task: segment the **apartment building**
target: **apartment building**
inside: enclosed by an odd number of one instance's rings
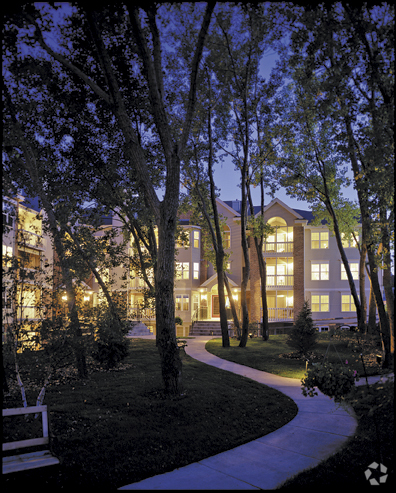
[[[313,318],[317,326],[325,328],[336,319],[337,323],[356,324],[356,311],[343,263],[334,237],[325,223],[315,227],[312,223],[314,218],[312,212],[291,208],[278,199],[274,199],[265,207],[264,216],[267,222],[275,228],[275,233],[267,238],[263,253],[267,268],[267,298],[269,321],[293,321],[298,315],[305,300],[309,301]],[[250,290],[251,301],[250,312],[252,320],[261,320],[260,282],[256,250],[250,247],[251,263]],[[359,251],[354,241],[344,241],[343,244],[358,293],[359,293]],[[366,276],[365,292],[369,300],[370,284]],[[355,237],[358,239],[360,228],[357,224]]]
[[[3,274],[2,305],[2,335],[4,340],[6,327],[17,321],[20,324],[37,322],[43,318],[43,290],[48,288],[48,281],[43,273],[44,264],[52,265],[53,253],[50,237],[44,232],[42,222],[43,212],[40,207],[37,198],[30,199],[22,195],[18,195],[12,198],[3,197],[2,209],[3,219],[2,252]],[[12,268],[14,258],[18,261],[18,268]]]
[[[293,209],[278,199],[274,199],[265,207],[264,218],[276,231],[266,239],[263,251],[267,269],[267,301],[270,322],[292,322],[298,315],[305,300],[309,301],[316,326],[326,329],[336,318],[338,323],[356,324],[356,313],[348,282],[335,239],[325,224],[313,226],[313,215],[310,211]],[[220,321],[217,275],[212,264],[203,258],[202,229],[183,215],[178,226],[184,229],[188,239],[184,244],[177,244],[175,292],[176,316],[183,320],[183,327],[177,327],[177,335],[186,337],[195,321]],[[226,222],[223,238],[225,250],[229,255],[227,268],[234,301],[240,310],[241,284],[244,262],[241,244],[240,201],[224,201],[217,199],[218,210]],[[155,312],[149,309],[139,309],[143,301],[144,281],[131,271],[126,284],[118,286],[125,294],[129,318],[140,319],[155,332]],[[256,249],[250,237],[249,248],[251,269],[247,297],[251,321],[262,321],[261,286]],[[358,292],[359,249],[353,242],[343,242]],[[226,298],[228,317],[232,321],[229,298]],[[369,280],[366,278],[366,295],[368,300],[370,288]],[[119,226],[117,217],[113,217],[113,224],[105,227]],[[122,278],[122,269],[118,268],[115,278]],[[93,289],[99,288],[94,281]],[[358,224],[356,233],[358,237],[359,228]],[[262,213],[256,208],[257,214]]]
[[[328,327],[333,321],[356,324],[356,313],[345,272],[335,240],[325,223],[314,227],[312,212],[293,208],[275,198],[264,209],[264,218],[274,229],[274,233],[267,238],[262,253],[266,261],[267,273],[267,302],[270,322],[291,322],[295,320],[305,300],[310,302],[313,318],[319,327]],[[184,230],[187,241],[176,245],[175,315],[183,320],[183,326],[177,327],[177,336],[188,336],[194,321],[220,321],[217,275],[212,264],[204,259],[201,228],[192,222],[186,215],[180,219],[179,226]],[[3,236],[3,266],[7,264],[7,256],[22,257],[27,269],[36,269],[46,258],[51,264],[53,256],[50,238],[43,232],[41,219],[36,216],[40,210],[37,201],[28,201],[22,195],[12,200],[8,199],[8,206],[3,208],[3,221],[11,227],[9,233]],[[223,240],[225,250],[229,255],[227,268],[234,302],[240,310],[241,284],[244,262],[241,243],[240,202],[217,200],[218,211],[225,221]],[[153,308],[143,308],[146,284],[136,272],[120,266],[102,273],[105,279],[114,279],[111,291],[120,293],[125,301],[126,315],[131,320],[141,320],[155,333],[155,312]],[[262,321],[261,288],[257,255],[252,238],[249,238],[249,249],[251,269],[247,297],[251,321]],[[20,308],[21,316],[30,320],[37,318],[37,303],[40,293],[39,287],[33,283],[29,286],[24,285],[26,295]],[[354,243],[344,243],[345,249],[358,292],[359,251]],[[92,289],[94,306],[103,295],[95,278],[91,277],[87,284],[87,289]],[[115,228],[120,231],[122,224],[117,215],[109,215],[104,220],[102,229]],[[3,317],[12,305],[6,294],[7,290],[3,289]],[[131,241],[128,246],[128,255],[134,255],[134,245]],[[226,303],[228,316],[232,320],[229,299]],[[366,295],[368,300],[370,287],[366,278]],[[122,242],[121,232],[116,241]]]

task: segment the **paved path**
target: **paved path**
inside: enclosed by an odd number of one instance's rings
[[[281,377],[221,359],[205,351],[205,344],[211,338],[202,336],[187,340],[186,353],[201,362],[247,377],[276,389],[293,399],[298,407],[298,413],[288,424],[273,432],[246,444],[170,472],[152,477],[120,488],[121,490],[138,489],[182,489],[186,490],[203,489],[276,489],[287,479],[305,469],[313,467],[337,451],[355,431],[357,422],[354,416],[335,404],[331,399],[320,393],[313,398],[302,396],[300,380]]]

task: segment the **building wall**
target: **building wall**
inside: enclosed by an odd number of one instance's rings
[[[294,246],[293,250],[294,270],[294,285],[293,289],[294,293],[294,320],[296,319],[303,306],[305,299],[305,237],[304,226],[299,222],[295,222],[293,229],[293,234]]]

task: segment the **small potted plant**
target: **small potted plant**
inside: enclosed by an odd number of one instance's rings
[[[341,402],[354,386],[355,382],[358,378],[357,372],[348,367],[346,361],[346,365],[338,364],[334,364],[327,362],[312,364],[302,381],[302,391],[303,395],[313,397],[314,395],[318,395],[316,388],[324,394],[334,399],[335,402]]]

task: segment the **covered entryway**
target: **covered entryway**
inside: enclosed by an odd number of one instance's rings
[[[193,322],[200,321],[220,321],[220,307],[218,291],[217,274],[215,274],[201,285],[199,289],[198,303],[193,315]],[[239,312],[240,289],[235,282],[229,279],[230,284],[233,294],[233,299]],[[226,295],[226,300],[227,318],[231,320],[232,317],[230,301]]]

